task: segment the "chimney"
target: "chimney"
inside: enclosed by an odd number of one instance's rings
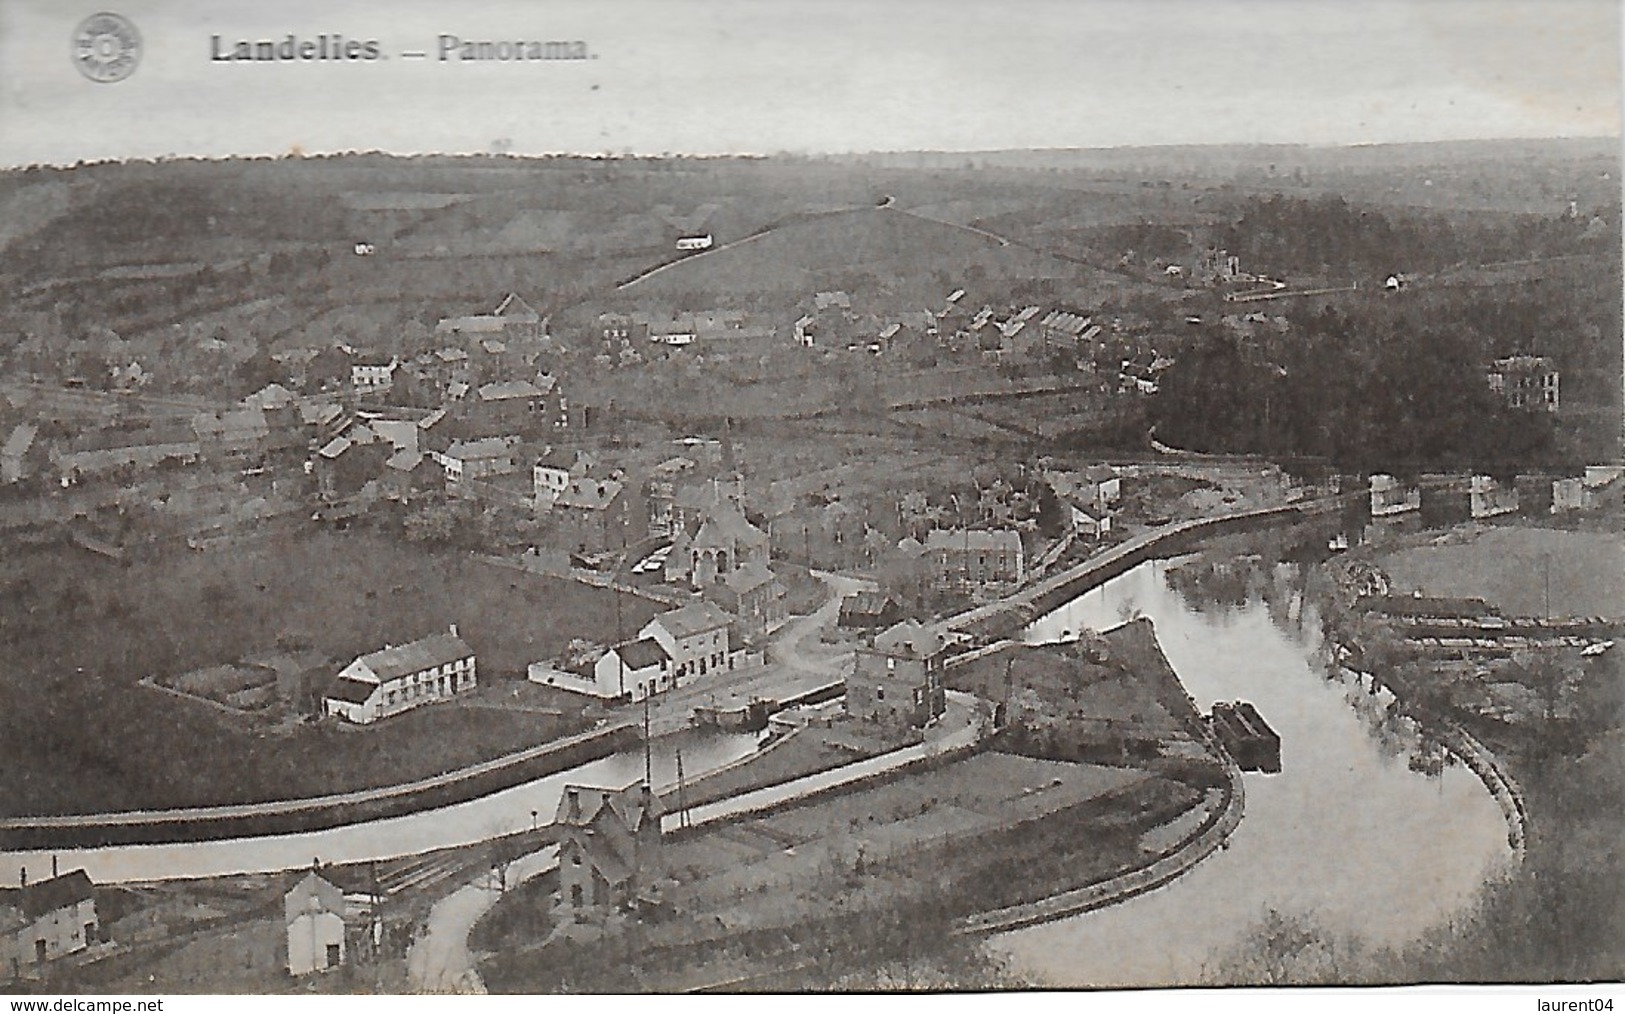
[[[449,632],[452,637],[458,637],[459,635],[458,625],[455,622],[449,625]]]
[[[579,792],[577,788],[572,786],[566,789],[568,804],[568,817],[572,819],[579,819],[580,815],[580,803]]]

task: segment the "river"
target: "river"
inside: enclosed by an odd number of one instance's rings
[[[1032,643],[1059,639],[1086,627],[1104,630],[1138,613],[1153,619],[1161,646],[1187,689],[1204,710],[1216,700],[1251,700],[1282,737],[1282,774],[1246,774],[1245,816],[1228,846],[1164,888],[1099,911],[996,936],[989,946],[1007,956],[1018,975],[1037,984],[1057,986],[1157,986],[1198,982],[1209,964],[1271,910],[1306,917],[1335,937],[1356,936],[1371,945],[1403,944],[1462,908],[1479,885],[1510,858],[1505,822],[1492,798],[1472,773],[1426,742],[1406,720],[1393,718],[1366,689],[1325,676],[1320,627],[1295,565],[1257,564],[1244,593],[1209,597],[1173,591],[1165,578],[1180,561],[1149,561],[1033,622],[1025,635]]]
[[[622,752],[477,799],[412,814],[310,832],[201,842],[55,850],[61,870],[85,869],[95,883],[119,883],[272,871],[306,866],[318,858],[326,864],[389,858],[469,843],[530,827],[533,810],[541,823],[551,822],[565,783],[621,787],[643,777],[644,754],[638,749]],[[656,787],[676,783],[676,751],[682,751],[685,778],[694,778],[754,751],[758,736],[691,730],[655,738],[651,764]],[[37,880],[50,868],[53,851],[14,851],[0,853],[0,884],[16,884],[22,866]]]

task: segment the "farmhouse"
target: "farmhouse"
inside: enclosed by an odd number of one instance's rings
[[[452,626],[447,634],[433,635],[405,645],[388,647],[358,658],[340,672],[324,698],[323,713],[364,725],[423,704],[444,700],[474,689],[477,683],[475,654]]]

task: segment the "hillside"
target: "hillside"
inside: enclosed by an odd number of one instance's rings
[[[1008,279],[1063,278],[1076,274],[1076,269],[1052,258],[1015,246],[1001,246],[997,240],[969,229],[888,208],[873,207],[798,220],[725,248],[684,260],[623,288],[636,296],[672,297],[690,293],[703,298],[801,294],[823,288],[888,293],[927,305],[934,304],[971,274]]]

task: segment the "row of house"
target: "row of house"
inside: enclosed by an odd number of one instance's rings
[[[712,602],[700,600],[654,617],[630,639],[612,645],[595,659],[577,669],[559,667],[543,662],[530,666],[530,680],[607,700],[628,699],[635,701],[685,685],[711,674],[733,670],[740,662],[740,653],[732,634],[733,618]]]
[[[1624,488],[1625,466],[1598,465],[1586,467],[1581,474],[1558,477],[1547,475],[1519,475],[1511,483],[1483,474],[1465,476],[1424,475],[1417,479],[1402,479],[1386,472],[1369,476],[1369,505],[1372,518],[1391,518],[1415,512],[1439,522],[1488,518],[1518,512],[1533,514],[1551,514],[1598,509],[1614,491]]]
[[[651,343],[677,347],[717,341],[761,340],[773,337],[778,330],[742,311],[723,309],[710,309],[701,311],[663,313],[655,312],[605,313],[600,315],[597,322],[601,353],[614,357]]]

